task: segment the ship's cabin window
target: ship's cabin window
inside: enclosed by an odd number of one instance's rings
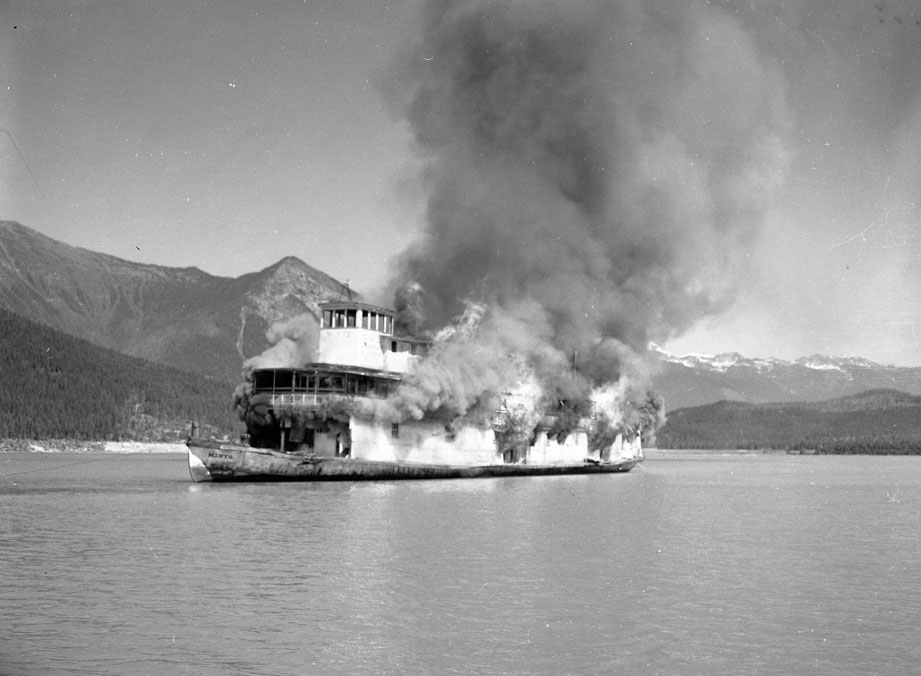
[[[423,342],[419,342],[414,340],[406,340],[382,339],[382,349],[386,351],[395,352],[407,352],[415,356],[424,356],[427,351],[427,344]]]
[[[271,390],[274,386],[274,371],[257,371],[254,375],[254,390],[258,391],[261,390]]]
[[[350,373],[309,372],[279,369],[267,369],[254,372],[253,392],[264,392],[306,394],[339,394],[380,397],[389,394],[390,381],[386,379],[379,379],[369,375]]]
[[[321,328],[354,328],[358,327],[388,334],[393,333],[393,316],[367,309],[349,308],[340,308],[338,309],[323,309],[321,319]]]
[[[274,389],[279,390],[291,390],[293,386],[293,379],[294,375],[292,371],[284,370],[277,370],[275,373]]]
[[[362,313],[362,328],[364,328],[376,331],[381,331],[383,326],[382,316],[376,312],[368,310],[364,310]]]
[[[333,310],[323,310],[322,323],[322,328],[343,328],[356,327],[358,310],[356,309],[337,309]]]
[[[330,375],[320,375],[318,381],[318,386],[317,391],[323,393],[334,393],[339,391],[340,378]]]

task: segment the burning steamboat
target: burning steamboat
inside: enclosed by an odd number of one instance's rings
[[[642,460],[641,430],[610,422],[603,412],[571,407],[561,400],[534,410],[522,383],[509,383],[509,390],[478,401],[462,414],[443,406],[410,415],[392,402],[402,386],[412,379],[431,342],[397,335],[394,310],[351,300],[323,303],[315,360],[295,368],[262,368],[252,371],[238,406],[246,425],[248,445],[191,437],[187,443],[190,474],[194,481],[430,479],[627,472]]]

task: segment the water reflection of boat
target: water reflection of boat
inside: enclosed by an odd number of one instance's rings
[[[441,411],[429,411],[420,419],[395,416],[387,400],[426,351],[427,342],[394,334],[394,311],[350,300],[323,304],[316,361],[296,368],[255,369],[242,402],[249,445],[202,439],[193,435],[187,442],[190,473],[194,481],[428,479],[608,473],[630,471],[642,458],[640,435],[621,430],[612,441],[607,437],[603,448],[591,447],[588,420],[560,428],[560,411],[542,410],[538,424],[522,432],[507,402],[492,412],[474,409],[461,417]]]

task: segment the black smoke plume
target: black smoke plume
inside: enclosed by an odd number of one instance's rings
[[[414,138],[426,200],[424,236],[401,257],[392,287],[407,330],[436,330],[467,311],[470,301],[487,309],[482,318],[484,352],[501,361],[514,352],[525,357],[548,399],[584,400],[594,387],[644,376],[641,356],[650,340],[666,341],[702,317],[726,307],[744,267],[744,249],[757,233],[772,194],[782,181],[788,159],[784,144],[789,125],[783,83],[739,24],[727,12],[705,2],[639,1],[481,1],[421,3],[416,25],[392,65],[384,89],[390,105]],[[473,390],[488,391],[502,364],[495,364],[478,384],[469,378],[456,388],[468,399]],[[433,398],[443,406],[451,397],[454,383],[446,382]]]

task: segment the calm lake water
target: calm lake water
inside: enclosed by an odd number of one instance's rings
[[[182,455],[0,454],[0,674],[733,674],[916,674],[921,657],[921,458],[722,455],[658,456],[626,475],[386,483],[192,485]]]

